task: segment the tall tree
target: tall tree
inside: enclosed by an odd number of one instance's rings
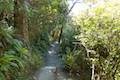
[[[62,26],[60,30],[60,35],[58,41],[60,43],[63,32],[63,30],[67,20],[67,17],[74,7],[76,3],[80,3],[79,0],[75,0],[75,1],[70,8],[71,9],[68,9],[67,2],[63,0],[62,4],[61,2],[62,5],[60,5],[61,9],[60,13],[63,15],[63,19],[61,23],[62,23]]]
[[[26,1],[27,0],[15,0],[14,3],[15,3],[14,8],[14,25],[16,29],[16,33],[18,37],[22,38],[22,41],[23,39],[25,43],[29,43],[29,39],[28,28],[28,22],[26,12],[26,6],[25,8],[26,4],[25,5]]]

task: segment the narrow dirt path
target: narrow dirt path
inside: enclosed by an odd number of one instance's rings
[[[51,45],[49,49],[47,54],[46,55],[45,62],[45,66],[41,68],[41,69],[37,71],[34,78],[36,79],[34,80],[74,80],[67,77],[69,76],[65,75],[67,74],[63,72],[65,71],[62,70],[62,62],[58,56],[59,46],[60,45],[56,42],[52,44]]]

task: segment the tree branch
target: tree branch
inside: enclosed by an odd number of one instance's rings
[[[71,7],[68,12],[67,15],[71,12],[74,7],[76,3],[82,3],[77,1],[79,0],[76,0]]]

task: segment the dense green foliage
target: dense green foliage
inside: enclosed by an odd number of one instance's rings
[[[32,61],[33,63],[33,64],[28,62],[32,60],[29,60],[32,59],[33,54],[30,54],[28,50],[25,46],[25,45],[22,44],[24,43],[19,40],[14,38],[14,29],[12,27],[8,27],[8,25],[6,23],[2,24],[1,22],[0,33],[0,48],[1,46],[0,51],[0,75],[1,73],[0,78],[2,80],[6,80],[6,79],[10,80],[13,79],[17,79],[17,77],[22,77],[22,75],[28,74],[28,70],[24,69],[30,66],[27,65],[32,65],[36,64],[34,63],[34,59],[36,59],[36,56]]]
[[[79,17],[75,18],[78,25],[76,26],[77,28],[77,33],[80,33],[76,35],[75,38],[76,40],[81,42],[81,44],[85,46],[87,53],[82,52],[81,54],[87,55],[88,56],[83,56],[83,58],[80,54],[81,58],[78,58],[68,51],[67,59],[68,61],[66,64],[70,66],[74,69],[74,68],[76,69],[77,68],[75,63],[77,63],[76,59],[76,57],[78,61],[82,61],[79,59],[83,59],[86,58],[88,63],[89,62],[92,64],[88,66],[92,66],[93,63],[95,66],[94,70],[95,72],[96,73],[91,75],[94,76],[95,80],[97,79],[104,80],[120,80],[118,79],[119,71],[119,61],[120,43],[119,45],[120,39],[120,35],[119,18],[119,9],[120,7],[118,2],[113,1],[111,2],[107,2],[104,4],[96,7],[91,8],[88,10],[81,13]],[[80,50],[78,51],[81,51],[81,47],[79,48]],[[76,52],[75,50],[74,53]]]
[[[97,4],[98,0],[84,0],[83,3],[87,4],[91,3],[92,4],[88,9],[81,12],[79,16],[75,17],[68,15],[72,9],[67,6],[69,6],[67,2],[69,0],[0,0],[0,80],[32,80],[32,77],[29,78],[36,68],[38,68],[44,63],[43,60],[44,56],[47,51],[48,47],[52,42],[57,41],[60,43],[60,56],[63,60],[65,70],[72,74],[77,75],[83,80],[120,80],[120,25],[120,4],[119,0],[104,1],[104,4]]]
[[[79,40],[81,40],[83,44],[85,44],[88,50],[89,50],[91,62],[93,64],[95,64],[95,74],[97,74],[100,79],[101,80],[115,80],[117,74],[118,76],[119,72],[119,63],[120,43],[119,45],[120,39],[120,35],[119,18],[119,7],[120,9],[119,3],[113,2],[106,2],[104,5],[96,7],[97,8],[90,9],[90,10],[87,15],[84,12],[84,17],[80,16],[79,21],[78,20],[81,30],[81,34],[77,36]],[[89,14],[92,13],[91,15]],[[108,6],[105,6],[106,5]]]
[[[34,4],[38,5],[41,4],[41,1],[37,1],[31,2],[30,1],[31,5],[25,4],[28,7],[26,11],[27,15],[26,19],[27,17],[29,28],[29,33],[30,43],[31,44],[27,45],[29,43],[24,42],[24,39],[16,35],[16,29],[18,32],[19,30],[24,28],[19,28],[18,31],[16,26],[13,25],[15,24],[14,21],[14,0],[3,0],[1,1],[0,2],[0,80],[25,80],[31,80],[26,76],[31,75],[32,70],[38,68],[42,64],[42,60],[41,53],[45,53],[49,44],[49,34],[51,30],[49,30],[49,26],[54,19],[53,19],[55,15],[54,14],[55,10],[50,7],[52,6],[48,6],[48,1],[42,1],[43,5],[41,9],[41,6],[34,6]],[[24,8],[25,9],[27,8],[21,4],[22,5],[18,8],[20,9]],[[54,6],[58,4],[59,3],[55,3]],[[48,15],[47,20],[46,18],[47,14]],[[50,10],[48,11],[47,9],[49,8]],[[50,15],[52,16],[53,14],[53,17],[50,17]],[[20,24],[22,22],[21,20]],[[29,46],[31,45],[32,47]],[[22,15],[21,13],[20,15]],[[44,20],[45,18],[46,20]],[[45,4],[47,5],[44,5]],[[49,12],[50,11],[52,12]],[[40,18],[41,17],[43,18]]]
[[[80,79],[86,80],[90,80],[90,74],[91,74],[89,62],[86,60],[87,55],[87,51],[85,47],[79,40],[75,39],[75,36],[79,33],[78,30],[79,29],[76,29],[77,26],[73,24],[71,24],[71,20],[70,22],[66,23],[64,28],[61,40],[62,41],[61,44],[60,55],[61,55],[65,65],[64,67],[66,71],[67,70],[70,74],[78,75],[78,76],[82,78]]]
[[[62,16],[59,14],[64,13],[62,8],[64,7],[63,2],[60,1],[62,0],[51,0],[53,1],[44,0],[38,1],[40,0],[29,0],[31,1],[23,0],[1,0],[0,3],[0,80],[31,80],[28,78],[28,74],[30,76],[34,69],[39,68],[41,64],[42,66],[43,61],[42,57],[44,56],[47,51],[48,46],[50,43],[50,41],[53,41],[58,39],[60,30],[59,23],[60,25],[59,21],[61,21]],[[60,19],[60,20],[56,21],[59,17]]]

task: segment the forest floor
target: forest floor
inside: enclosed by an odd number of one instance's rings
[[[34,77],[35,80],[75,80],[77,79],[73,79],[69,77],[68,76],[68,75],[62,68],[63,65],[58,53],[59,53],[59,46],[58,42],[54,42],[56,43],[51,44],[45,57],[45,65],[37,71]]]

